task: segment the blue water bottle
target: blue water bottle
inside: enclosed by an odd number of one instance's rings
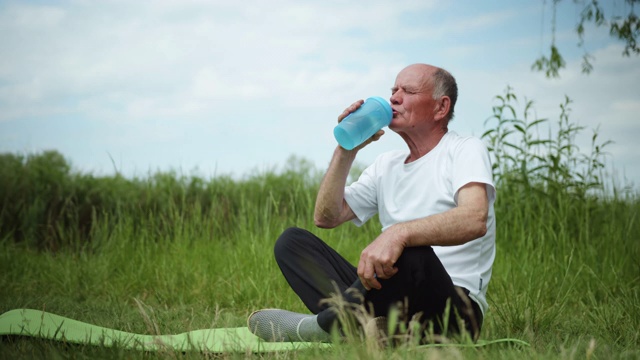
[[[354,112],[345,117],[334,129],[334,136],[341,147],[347,150],[351,150],[361,144],[372,136],[383,127],[388,126],[392,119],[392,111],[391,107],[387,101],[380,97],[370,97]]]

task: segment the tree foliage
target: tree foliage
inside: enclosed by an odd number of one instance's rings
[[[583,73],[589,74],[593,69],[592,61],[594,57],[586,51],[584,45],[585,41],[585,28],[586,24],[592,24],[599,28],[608,26],[610,37],[623,42],[625,46],[622,55],[628,57],[633,54],[640,55],[640,49],[637,44],[637,38],[640,33],[640,21],[634,10],[634,6],[639,0],[623,0],[625,15],[607,14],[598,0],[573,0],[574,4],[581,8],[578,22],[576,26],[576,32],[579,38],[578,47],[584,50],[581,67]],[[531,70],[544,72],[548,78],[558,78],[560,69],[565,68],[566,63],[556,44],[555,38],[557,5],[563,0],[553,0],[552,31],[552,39],[548,55],[543,55],[534,61]]]

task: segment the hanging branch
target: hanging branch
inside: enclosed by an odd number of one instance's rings
[[[580,13],[580,18],[576,27],[576,32],[579,38],[578,47],[584,50],[581,67],[583,73],[588,74],[593,70],[593,66],[592,62],[595,58],[585,49],[585,25],[592,22],[597,28],[605,26],[609,26],[609,33],[611,37],[624,42],[625,46],[622,55],[629,57],[632,53],[640,56],[640,49],[637,45],[637,39],[640,34],[640,20],[634,11],[634,4],[640,2],[640,0],[625,0],[625,3],[629,5],[629,13],[625,16],[614,15],[607,19],[603,8],[597,0],[590,0],[583,8]],[[565,67],[566,64],[556,44],[555,34],[556,30],[556,19],[557,5],[563,0],[553,0],[552,27],[552,38],[549,56],[541,55],[533,64],[531,68],[535,71],[544,71],[547,78],[559,78],[559,70]],[[574,0],[574,2],[577,6],[584,4],[584,1]]]

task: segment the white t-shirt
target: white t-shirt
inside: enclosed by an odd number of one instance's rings
[[[486,299],[487,286],[491,277],[493,263],[495,256],[495,226],[494,203],[496,194],[492,178],[492,167],[487,149],[480,139],[472,137],[462,137],[449,130],[434,149],[419,159],[407,164],[408,151],[393,151],[382,154],[363,172],[358,181],[345,188],[345,199],[357,217],[352,221],[359,227],[378,212],[383,231],[392,225],[444,212],[457,206],[457,198],[459,189],[470,182],[486,183],[489,206],[487,225],[487,233],[482,237],[457,246],[433,246],[434,251],[444,266],[455,285],[463,287],[470,291],[470,297],[479,304],[483,314],[488,307]]]

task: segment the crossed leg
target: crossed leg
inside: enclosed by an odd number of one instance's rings
[[[357,277],[357,269],[333,249],[312,233],[298,228],[288,228],[277,240],[274,250],[276,260],[284,276],[292,288],[311,312],[317,315],[317,321],[321,328],[328,332],[337,320],[337,314],[325,300],[339,293],[348,302],[355,304],[367,303],[373,306],[373,316],[386,316],[392,307],[402,304],[406,305],[402,310],[406,321],[416,318],[422,324],[430,323],[435,334],[441,334],[446,323],[450,332],[459,332],[457,318],[463,319],[466,330],[476,339],[482,322],[482,314],[477,304],[468,297],[468,290],[453,285],[451,279],[431,247],[417,247],[405,249],[395,265],[400,271],[390,279],[379,279],[383,289],[366,291]],[[449,318],[444,319],[448,304],[450,304]]]

